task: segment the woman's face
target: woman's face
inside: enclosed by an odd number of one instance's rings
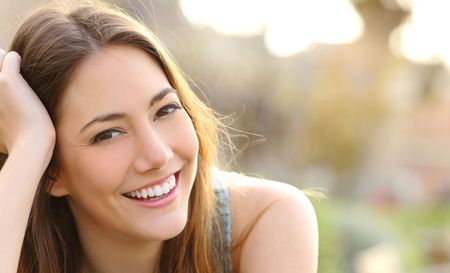
[[[187,113],[182,107],[176,91],[172,89],[163,71],[148,54],[137,48],[126,46],[116,46],[101,50],[86,60],[78,67],[61,103],[59,118],[56,126],[59,169],[56,182],[51,190],[51,195],[67,197],[81,237],[104,235],[109,236],[113,235],[128,239],[148,239],[163,240],[176,236],[184,227],[187,219],[188,203],[197,168],[198,140],[192,123]]]

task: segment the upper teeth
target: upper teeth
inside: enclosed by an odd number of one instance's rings
[[[169,178],[160,184],[152,186],[139,190],[126,193],[125,195],[129,197],[136,198],[158,197],[168,193],[171,190],[176,187],[175,176],[173,175],[172,174]]]

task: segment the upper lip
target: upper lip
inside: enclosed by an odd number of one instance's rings
[[[178,175],[179,171],[175,172],[173,172],[168,175],[165,176],[159,179],[154,180],[146,184],[145,185],[135,189],[126,192],[123,194],[128,193],[135,191],[139,191],[146,188],[150,187],[154,185],[160,184],[164,181],[168,179],[170,176],[175,175],[176,179],[177,177],[177,173]]]

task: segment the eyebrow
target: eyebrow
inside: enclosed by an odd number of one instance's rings
[[[116,112],[118,113],[110,113],[102,115],[96,117],[85,125],[80,129],[79,133],[81,133],[85,130],[92,125],[96,123],[103,122],[112,121],[124,118],[127,114],[120,112]],[[162,90],[153,97],[150,102],[149,107],[151,107],[156,103],[160,101],[167,95],[170,93],[176,93],[176,90],[172,88],[169,87]]]

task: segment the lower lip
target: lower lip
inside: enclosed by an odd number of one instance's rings
[[[169,204],[176,198],[178,189],[179,182],[178,179],[178,175],[175,175],[176,180],[176,184],[174,188],[167,194],[165,195],[161,198],[157,200],[139,200],[128,198],[127,199],[139,205],[140,206],[147,208],[158,208],[163,207]]]

